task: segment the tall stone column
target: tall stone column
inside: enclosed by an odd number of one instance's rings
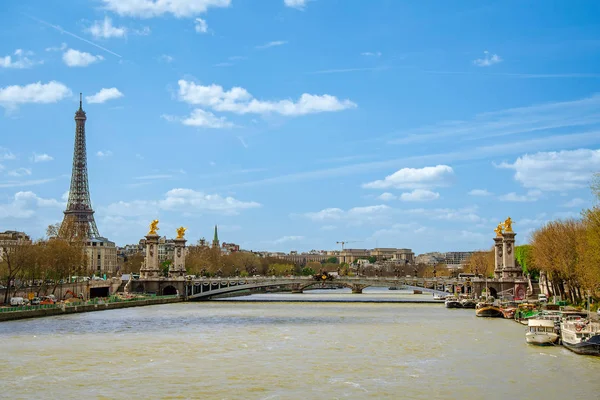
[[[514,247],[516,233],[512,232],[504,232],[503,235],[502,247],[503,249],[503,261],[502,278],[514,278],[519,276],[521,272],[521,268],[516,266]]]
[[[169,278],[184,278],[186,273],[185,264],[185,247],[186,239],[178,237],[174,240],[175,248],[174,255],[174,259],[169,269]]]
[[[143,265],[140,271],[140,278],[159,278],[161,270],[160,269],[158,255],[158,245],[160,236],[156,233],[150,234],[150,233],[146,236],[146,249],[145,260]]]
[[[494,277],[497,279],[502,276],[503,262],[503,237],[495,237],[494,240],[495,263],[494,272]]]

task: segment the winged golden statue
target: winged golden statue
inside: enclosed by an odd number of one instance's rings
[[[503,227],[503,223],[499,223],[496,229],[494,229],[495,234],[496,232],[496,237],[502,237]]]
[[[184,227],[180,227],[176,229],[177,233],[177,239],[181,239],[184,238],[185,232],[188,229]]]
[[[512,233],[513,232],[512,227],[512,220],[509,216],[504,222],[505,232],[510,233]]]
[[[159,230],[158,226],[159,220],[153,220],[150,224],[150,230],[148,233],[148,235],[156,235],[158,230]]]

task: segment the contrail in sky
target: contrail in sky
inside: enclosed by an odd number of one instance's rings
[[[65,30],[58,25],[54,25],[27,14],[24,13],[22,14],[38,22],[48,26],[55,29],[60,32],[67,34],[80,40],[96,47],[102,50],[118,57],[122,59],[122,56],[93,42],[90,41]]]

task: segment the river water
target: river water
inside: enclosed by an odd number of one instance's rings
[[[361,296],[366,300],[394,296],[398,299],[415,299],[415,295],[380,293],[356,295],[333,293],[319,294],[324,299],[338,298],[336,303],[251,302],[271,295],[250,296],[241,301],[219,301],[151,306],[0,323],[0,398],[21,399],[135,399],[139,398],[272,399],[536,399],[598,399],[600,391],[600,358],[578,356],[561,347],[535,347],[525,344],[525,327],[507,320],[475,318],[474,310],[449,310],[438,304],[366,303],[343,302]]]

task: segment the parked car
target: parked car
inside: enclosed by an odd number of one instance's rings
[[[21,306],[26,304],[25,301],[26,300],[22,297],[12,297],[10,300],[10,305],[13,306]]]
[[[38,297],[35,297],[31,299],[31,305],[37,306],[35,305],[40,305],[41,301],[42,300]]]
[[[539,294],[538,297],[538,301],[542,303],[547,303],[548,301],[548,300],[545,294]]]

